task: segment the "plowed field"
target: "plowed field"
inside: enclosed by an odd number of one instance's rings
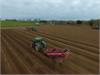
[[[61,27],[53,26],[49,27],[47,26],[43,26],[45,27],[40,27],[38,28],[38,32],[33,32],[23,28],[10,29],[1,29],[1,73],[4,74],[98,74],[99,72],[99,33],[97,30],[93,30],[83,27],[84,28],[76,27],[69,27],[59,26]],[[40,53],[34,51],[34,50],[31,46],[31,39],[37,35],[42,36],[44,37],[46,42],[47,42],[48,47],[67,48],[71,50],[71,54],[68,60],[65,60],[62,65],[58,65],[56,64],[49,58]]]

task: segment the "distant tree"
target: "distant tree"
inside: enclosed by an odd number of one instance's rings
[[[5,19],[5,21],[9,21],[9,19]]]
[[[90,20],[89,23],[90,26],[93,26],[94,22],[94,20]]]
[[[67,21],[67,24],[69,24],[71,23]]]
[[[82,24],[82,21],[81,20],[77,20],[76,23],[78,24]]]
[[[40,23],[48,23],[48,21],[44,20],[40,20]]]
[[[12,21],[18,21],[16,19],[12,19]]]
[[[15,19],[5,19],[5,21],[18,21]]]

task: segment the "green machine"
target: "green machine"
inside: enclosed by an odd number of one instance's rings
[[[32,39],[32,47],[37,51],[43,51],[44,48],[46,48],[46,44],[43,38],[43,37],[38,36]]]

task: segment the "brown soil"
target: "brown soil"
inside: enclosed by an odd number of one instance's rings
[[[1,36],[2,34],[1,41],[1,73],[4,74],[98,74],[99,72],[99,47],[98,49],[99,43],[98,45],[99,37],[98,39],[99,34],[97,30],[91,30],[90,28],[82,27],[84,28],[78,27],[72,27],[72,28],[68,26],[42,26],[44,27],[39,27],[38,32],[35,32],[29,31],[25,29],[1,29]],[[47,42],[48,47],[67,48],[71,50],[71,54],[69,59],[64,61],[62,65],[58,65],[56,64],[49,58],[40,53],[34,51],[34,50],[31,46],[31,39],[37,35],[42,36],[44,37],[46,42]],[[50,29],[47,29],[48,28]]]

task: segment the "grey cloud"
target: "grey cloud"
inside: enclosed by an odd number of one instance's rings
[[[81,19],[96,18],[100,18],[100,9],[99,11],[100,7],[100,0],[8,0],[10,1],[6,0],[2,0],[1,8],[2,10],[2,18],[33,18],[31,17],[35,18],[50,19],[78,19],[76,18]]]

